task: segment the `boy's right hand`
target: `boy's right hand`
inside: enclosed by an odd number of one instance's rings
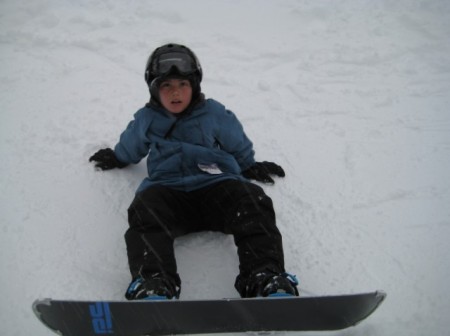
[[[105,148],[107,149],[102,149],[97,152],[89,158],[89,162],[93,162],[92,161],[96,162],[95,167],[102,170],[108,170],[116,168],[123,168],[127,166],[128,165],[118,160],[114,152],[111,148]]]

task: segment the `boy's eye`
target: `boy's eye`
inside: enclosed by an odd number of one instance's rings
[[[188,81],[182,81],[181,83],[180,81],[180,86],[190,86],[190,82]]]

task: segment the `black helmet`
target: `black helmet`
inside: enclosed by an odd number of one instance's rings
[[[188,48],[182,45],[171,43],[155,49],[148,59],[145,71],[145,79],[149,87],[152,98],[159,102],[158,91],[159,84],[164,79],[173,76],[185,78],[189,80],[193,88],[193,99],[197,98],[200,94],[200,81],[201,83],[203,73],[198,59],[194,53]]]
[[[146,64],[145,77],[146,82],[150,86],[152,81],[156,78],[161,77],[165,77],[169,75],[176,74],[186,76],[194,74],[198,77],[199,83],[202,79],[202,69],[197,57],[190,49],[182,45],[171,43],[157,48],[150,56]]]

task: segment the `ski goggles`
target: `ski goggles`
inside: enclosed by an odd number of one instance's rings
[[[198,70],[195,60],[191,56],[184,53],[176,52],[172,52],[170,53],[162,54],[153,62],[152,67],[152,73],[158,76],[163,76],[170,73],[175,68],[179,74],[184,75],[189,75],[193,73]]]

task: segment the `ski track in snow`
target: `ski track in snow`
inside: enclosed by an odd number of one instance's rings
[[[0,3],[0,101],[2,106],[0,128],[1,176],[0,214],[1,278],[0,332],[4,335],[51,335],[32,314],[31,305],[36,298],[106,299],[121,300],[129,279],[123,235],[127,227],[126,211],[136,188],[146,173],[145,162],[120,171],[96,172],[86,159],[99,148],[114,145],[133,113],[149,99],[142,73],[148,55],[154,48],[169,41],[185,43],[197,53],[204,68],[203,91],[223,103],[238,115],[255,146],[258,160],[277,161],[288,173],[273,186],[263,186],[274,202],[284,240],[287,269],[299,277],[302,295],[340,294],[383,289],[389,294],[386,301],[374,315],[353,329],[319,335],[443,335],[447,333],[446,319],[450,312],[448,240],[450,232],[450,59],[450,3],[444,0],[422,1],[260,1],[254,0],[213,2],[204,0],[167,2],[145,1],[122,2],[110,0],[100,2],[41,0],[29,2],[5,0]],[[225,235],[207,232],[179,238],[176,244],[183,299],[236,297],[233,282],[239,268],[232,237]]]

